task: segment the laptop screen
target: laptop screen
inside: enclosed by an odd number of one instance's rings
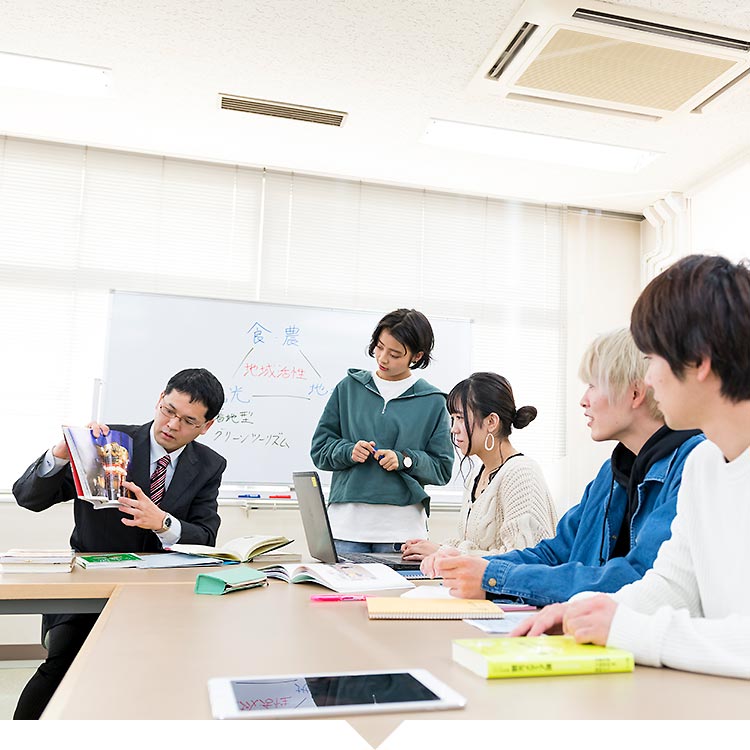
[[[334,543],[321,484],[317,472],[293,472],[293,481],[307,543],[311,556],[325,563],[334,563],[339,562],[335,549]]]

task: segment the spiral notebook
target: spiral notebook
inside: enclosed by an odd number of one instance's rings
[[[452,599],[406,599],[402,597],[372,597],[368,596],[366,602],[370,619],[498,619],[504,618],[504,613],[500,607],[486,600]]]

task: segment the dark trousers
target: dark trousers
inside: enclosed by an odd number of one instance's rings
[[[80,614],[66,616],[66,620],[51,627],[46,634],[48,654],[46,659],[39,667],[25,687],[18,701],[13,718],[17,720],[32,719],[39,719],[47,705],[98,618],[98,614]]]

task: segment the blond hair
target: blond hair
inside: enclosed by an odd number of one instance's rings
[[[583,355],[579,368],[579,377],[585,382],[595,384],[606,393],[610,403],[624,396],[630,387],[636,384],[643,385],[647,366],[644,356],[637,348],[629,329],[621,328],[598,336],[589,346]],[[650,413],[655,419],[664,419],[654,398],[652,389],[648,388],[644,402]]]

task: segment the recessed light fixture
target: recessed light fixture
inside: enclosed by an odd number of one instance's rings
[[[110,69],[72,62],[35,57],[11,53],[0,52],[0,87],[9,87],[44,91],[60,94],[82,96],[106,96],[111,93],[112,77]]]
[[[634,173],[640,171],[662,154],[657,152],[594,142],[436,119],[431,119],[421,142],[432,145],[465,150],[509,158],[568,165],[609,172]]]

